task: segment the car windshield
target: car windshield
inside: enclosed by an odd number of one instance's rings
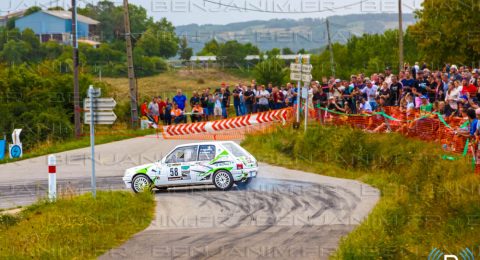
[[[231,143],[223,143],[222,145],[230,152],[236,157],[248,156],[248,154],[244,152],[244,150],[239,147],[235,144]]]

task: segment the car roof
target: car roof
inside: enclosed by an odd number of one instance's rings
[[[191,143],[179,145],[174,148],[176,148],[189,146],[200,145],[216,145],[224,143],[231,143],[236,145],[238,144],[232,141],[206,141],[208,142],[203,142]]]

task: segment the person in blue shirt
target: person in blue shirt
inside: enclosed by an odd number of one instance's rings
[[[469,108],[467,111],[467,115],[469,119],[470,124],[469,129],[470,136],[473,137],[475,136],[478,128],[478,120],[476,115],[476,111],[473,109]]]
[[[186,104],[187,98],[186,96],[182,94],[182,90],[178,89],[180,90],[177,90],[177,95],[175,96],[174,97],[172,101],[178,105],[178,108],[184,111],[185,111]]]

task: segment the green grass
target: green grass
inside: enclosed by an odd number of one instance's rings
[[[79,196],[67,197],[60,199],[55,203],[41,202],[28,207],[17,216],[0,215],[0,259],[92,259],[115,247],[119,246],[133,235],[147,227],[153,219],[155,205],[153,196],[147,192],[138,194],[118,192],[97,192],[97,200],[93,199],[90,193]]]
[[[468,246],[478,256],[480,241],[480,176],[474,175],[469,158],[460,158],[455,161],[441,160],[443,152],[439,144],[408,139],[398,134],[372,134],[346,128],[312,126],[306,133],[288,128],[280,128],[275,132],[267,135],[249,136],[242,144],[260,160],[289,168],[302,170],[325,175],[358,180],[378,188],[381,192],[381,199],[365,221],[342,240],[336,253],[332,258],[341,259],[424,259],[434,247],[455,254]]]
[[[76,149],[82,148],[90,146],[90,137],[88,127],[81,138],[72,138],[60,141],[46,141],[36,145],[33,148],[25,150],[21,159],[9,159],[7,153],[4,160],[0,160],[0,164],[23,160],[40,156]],[[96,129],[95,144],[97,145],[133,138],[156,133],[154,129],[140,130],[133,130],[121,128],[122,129],[114,129],[107,127],[99,127]]]

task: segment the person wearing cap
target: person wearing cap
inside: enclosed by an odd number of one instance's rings
[[[433,107],[432,103],[429,102],[428,96],[424,95],[422,96],[421,97],[421,101],[420,110],[421,114],[427,114],[432,112],[433,111]]]

